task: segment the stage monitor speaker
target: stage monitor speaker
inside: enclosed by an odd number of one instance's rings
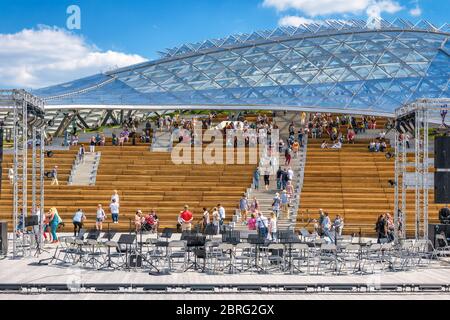
[[[446,137],[436,137],[435,140],[435,168],[438,169],[450,169],[450,137],[444,136]]]
[[[438,248],[443,246],[446,245],[442,243],[438,243],[436,239],[436,235],[438,235],[444,233],[446,238],[449,239],[450,237],[450,225],[446,224],[429,224],[428,229],[428,235],[429,239],[435,248]]]
[[[438,204],[450,204],[450,172],[435,172],[435,203]]]
[[[7,233],[8,229],[8,223],[5,221],[0,221],[0,256],[6,256],[8,252],[8,235]]]

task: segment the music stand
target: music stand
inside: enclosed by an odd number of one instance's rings
[[[215,225],[211,223],[209,224],[207,224],[204,230],[204,233],[207,237],[208,235],[208,240],[212,240],[212,239],[216,234],[217,236],[217,229]]]
[[[115,231],[107,231],[102,237],[103,240],[111,241],[115,236],[117,232]]]
[[[291,273],[293,272],[292,267],[292,245],[296,243],[301,243],[300,239],[296,236],[294,231],[279,231],[278,234],[278,239],[281,245],[282,244],[283,244],[288,247],[288,269]]]
[[[111,258],[111,248],[110,246],[106,246],[108,247],[108,251],[107,253],[108,257],[107,262],[104,263],[99,270],[115,270]],[[102,240],[106,240],[108,242],[115,237],[117,231],[109,230],[109,223],[108,226],[108,231],[102,236]],[[102,266],[105,265],[104,267]]]
[[[98,240],[98,239],[100,235],[100,231],[98,230],[90,230],[88,234],[86,239],[89,240]]]
[[[125,269],[128,269],[128,271],[130,267],[128,259],[128,252],[131,251],[131,247],[134,243],[136,239],[136,235],[134,234],[122,234],[120,237],[118,243],[120,247],[120,245],[124,245],[126,246],[125,255],[126,253],[125,262]]]
[[[265,272],[264,268],[258,265],[259,255],[260,248],[266,244],[266,239],[262,237],[258,234],[249,234],[248,237],[248,242],[253,245],[255,246],[255,264],[252,266],[258,271],[256,272],[260,272],[264,273]]]
[[[188,263],[191,262],[191,263],[185,270],[185,272],[191,269],[196,270],[200,269],[203,273],[205,268],[198,264],[197,259],[198,255],[201,255],[201,247],[204,247],[206,242],[206,236],[205,236],[201,234],[185,232],[180,239],[187,241]],[[195,253],[194,254],[194,260],[192,261],[190,257],[191,252]]]

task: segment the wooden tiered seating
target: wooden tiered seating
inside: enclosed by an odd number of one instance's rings
[[[345,144],[341,150],[320,149],[322,139],[310,140],[308,144],[307,159],[305,170],[304,186],[302,192],[297,227],[304,227],[307,219],[318,219],[318,210],[321,208],[329,213],[332,220],[338,214],[344,217],[345,223],[344,232],[349,234],[362,232],[363,235],[375,235],[374,227],[377,218],[381,213],[394,213],[394,188],[387,182],[394,179],[394,159],[387,160],[384,153],[370,153],[367,148],[370,140],[358,140],[354,145]],[[407,230],[410,235],[412,231],[414,219],[414,192],[407,192],[408,201]],[[429,210],[430,222],[437,222],[439,206],[434,204],[433,193],[430,189],[430,206]]]
[[[105,146],[96,148],[102,154],[95,187],[68,186],[67,181],[78,147],[74,147],[69,151],[64,151],[55,152],[55,157],[46,159],[46,170],[50,170],[56,163],[59,167],[59,174],[60,186],[50,186],[50,180],[46,180],[45,204],[46,210],[54,206],[58,208],[59,212],[66,224],[65,231],[70,231],[72,227],[71,220],[74,213],[79,207],[85,211],[88,219],[86,223],[88,228],[94,227],[96,207],[99,203],[103,205],[110,221],[111,217],[108,208],[113,190],[118,189],[120,197],[120,222],[118,229],[124,231],[129,231],[130,219],[134,220],[134,215],[137,209],[141,209],[145,214],[152,209],[156,210],[160,219],[160,227],[175,227],[177,223],[177,216],[186,203],[194,213],[195,222],[200,221],[203,207],[210,209],[221,203],[227,211],[227,218],[231,219],[239,198],[252,183],[252,175],[256,165],[173,165],[170,153],[160,153],[150,152],[149,144],[139,144],[135,147],[129,144],[122,147]],[[0,203],[0,219],[5,219],[11,221],[12,203],[12,189],[8,182],[7,171],[12,162],[12,157],[6,157],[3,172],[3,188]]]

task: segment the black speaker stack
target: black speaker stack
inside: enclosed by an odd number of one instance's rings
[[[2,192],[2,178],[3,168],[3,146],[4,130],[2,124],[0,124],[0,195]]]
[[[443,136],[441,137],[436,137],[435,140],[435,202],[437,204],[450,204],[450,136]]]
[[[436,235],[444,234],[447,239],[450,240],[450,224],[429,224],[428,229],[428,235],[429,239],[435,248],[438,248],[444,246],[445,244],[437,242]]]
[[[5,221],[0,221],[0,256],[6,256],[8,252],[8,237],[7,233],[8,229],[8,223]]]

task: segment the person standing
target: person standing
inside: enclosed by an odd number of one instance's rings
[[[269,169],[266,169],[264,173],[264,180],[266,192],[269,188],[270,182],[270,173]]]
[[[12,184],[14,183],[14,170],[13,168],[9,168],[8,173],[8,177],[11,185]]]
[[[226,212],[224,207],[220,204],[218,204],[218,210],[220,218],[220,227],[222,227],[224,223],[226,216]]]
[[[219,234],[220,222],[220,215],[218,210],[216,206],[213,210],[212,215],[213,222],[212,222],[214,226],[215,234]]]
[[[50,209],[49,216],[49,221],[51,230],[52,238],[53,239],[52,243],[58,243],[59,241],[56,232],[59,225],[60,224],[62,223],[62,220],[59,215],[57,209],[53,207],[53,208]]]
[[[104,210],[103,209],[101,204],[98,204],[97,210],[96,213],[96,230],[101,231],[102,231],[102,225],[103,223],[106,219],[106,215]]]
[[[259,185],[260,175],[259,168],[256,168],[256,169],[253,175],[253,183],[255,190],[259,190]]]
[[[282,188],[282,179],[283,171],[281,167],[280,166],[276,174],[277,182],[277,190],[281,190]]]
[[[210,215],[208,210],[206,209],[208,208],[203,208],[202,222],[203,226],[203,230],[206,230],[207,226],[210,224]]]
[[[288,219],[290,218],[289,211],[289,197],[286,190],[283,190],[282,194],[281,195],[281,209],[285,217]]]
[[[278,193],[277,192],[274,198],[273,197],[272,209],[273,213],[275,213],[278,218],[279,216],[281,201],[280,194]]]
[[[189,211],[189,206],[187,205],[184,206],[184,211],[182,211],[180,215],[181,225],[182,231],[191,231],[192,227],[193,215],[191,211]]]
[[[96,138],[97,137],[93,136],[90,141],[90,153],[94,153],[95,151],[96,142]]]
[[[245,193],[244,193],[240,200],[239,207],[241,214],[241,218],[243,222],[246,222],[247,220],[247,215],[249,207],[247,196]]]
[[[51,173],[52,179],[52,181],[51,185],[53,186],[54,185],[59,186],[58,175],[58,166],[54,166],[54,168],[53,168]]]
[[[334,238],[331,233],[331,220],[330,220],[328,212],[326,212],[325,211],[324,216],[322,223],[322,230],[325,237],[328,238],[326,241],[334,242]]]
[[[79,149],[78,155],[79,161],[80,163],[84,163],[85,157],[85,148],[83,144],[82,144]]]
[[[272,213],[268,223],[269,227],[269,230],[268,230],[271,241],[277,241],[277,218],[275,214],[276,213]]]
[[[115,201],[117,200],[113,198],[110,205],[110,209],[112,218],[114,224],[118,224],[119,214],[119,204]]]
[[[120,198],[117,190],[115,190],[114,189],[113,194],[111,198],[111,203],[114,199],[115,201],[118,204],[116,205],[120,205]]]
[[[77,235],[83,227],[83,224],[86,219],[86,217],[82,210],[80,209],[78,209],[74,215],[73,217],[74,233],[74,237],[77,237]]]
[[[375,231],[377,232],[377,243],[382,244],[380,243],[384,243],[387,237],[387,229],[386,218],[384,214],[381,214],[378,219],[376,223]]]
[[[260,238],[266,239],[268,234],[268,221],[266,217],[264,216],[262,212],[259,212],[258,215],[258,219],[257,217],[256,224],[257,228]]]

